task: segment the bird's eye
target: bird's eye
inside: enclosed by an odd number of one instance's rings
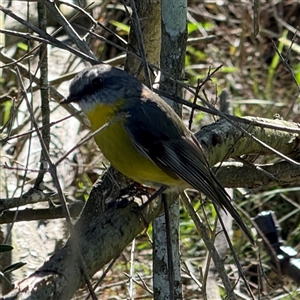
[[[92,87],[96,89],[101,89],[103,86],[103,79],[100,77],[94,77],[96,78],[92,79],[91,84]]]

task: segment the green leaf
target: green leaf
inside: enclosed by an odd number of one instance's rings
[[[234,67],[231,67],[223,66],[221,70],[221,72],[226,73],[234,73],[238,71],[238,68]]]
[[[202,28],[206,30],[212,30],[210,29],[214,26],[212,26],[212,23],[208,22],[203,23],[199,22],[195,23],[188,23],[188,34],[190,34],[195,31],[198,30],[200,29],[198,28]]]
[[[18,44],[17,42],[17,47],[21,49],[21,50],[28,51],[28,45],[24,43],[20,42]]]
[[[282,53],[284,46],[284,42],[282,41],[285,41],[288,33],[288,30],[284,30],[281,38],[279,38],[279,42],[280,41],[276,52],[274,56],[273,57],[271,64],[268,71],[268,76],[266,86],[266,98],[271,98],[271,94],[274,82],[274,78],[275,72],[280,62],[280,58],[279,54],[283,54]]]
[[[282,43],[283,43],[283,45],[289,48],[291,48],[291,49],[299,54],[300,54],[300,45],[297,44],[290,40],[286,38],[286,35],[283,35],[283,36],[279,38],[279,42]]]
[[[118,30],[121,30],[127,33],[128,34],[129,34],[130,28],[131,27],[120,22],[113,20],[111,20],[110,23],[115,26]]]
[[[4,125],[9,119],[12,106],[12,101],[7,101],[1,105],[4,107],[3,123],[4,124],[1,124],[1,121],[0,124],[2,125]]]
[[[300,85],[300,64],[297,64],[294,68],[295,77],[298,84]]]

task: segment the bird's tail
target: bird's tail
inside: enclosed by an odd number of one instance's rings
[[[230,197],[225,190],[219,183],[215,178],[213,174],[212,173],[212,178],[215,179],[214,182],[214,187],[215,193],[212,195],[208,195],[213,201],[213,203],[217,203],[219,206],[230,214],[244,233],[251,243],[254,244],[254,239],[250,231],[244,222],[241,217],[232,204],[231,198]]]

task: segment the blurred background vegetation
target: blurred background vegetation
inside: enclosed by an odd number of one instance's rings
[[[298,0],[269,1],[261,0],[259,10],[259,33],[254,37],[253,1],[205,1],[190,0],[188,4],[188,43],[186,55],[186,82],[195,86],[205,78],[210,70],[223,66],[204,87],[209,98],[218,107],[217,95],[225,91],[229,94],[230,109],[233,115],[272,118],[276,116],[287,121],[300,122],[298,113],[300,76],[300,35],[298,31],[300,24],[300,4]],[[25,40],[17,36],[1,34],[3,48],[0,60],[2,64],[0,82],[0,140],[9,136],[14,137],[1,146],[1,166],[14,166],[1,169],[0,198],[17,197],[29,189],[36,176],[39,158],[39,148],[34,135],[24,134],[33,128],[25,103],[18,103],[19,92],[14,67],[6,58],[21,62],[33,74],[39,70],[37,53],[33,50],[37,42]],[[274,210],[282,228],[282,235],[289,245],[299,251],[300,243],[299,205],[300,201],[299,185],[285,187],[277,186],[249,191],[242,187],[235,192],[239,195],[247,194],[240,204],[252,217],[264,210]],[[122,1],[112,1],[81,2],[82,7],[90,5],[86,10],[105,27],[97,26],[94,32],[112,43],[106,42],[94,36],[89,36],[86,41],[97,58],[115,65],[124,65],[125,56],[123,51],[115,45],[126,47],[121,39],[128,40],[130,21]],[[2,224],[1,230],[2,242],[17,245],[18,252],[11,262],[1,261],[2,269],[14,261],[28,261],[30,257],[36,257],[26,272],[26,265],[21,268],[21,274],[13,273],[11,280],[19,279],[38,267],[42,261],[63,244],[66,238],[63,221],[39,220],[29,232],[30,242],[27,246],[20,246],[28,236],[23,232],[13,234],[7,239],[11,227]],[[257,253],[249,246],[240,234],[234,237],[234,244],[250,281],[255,285],[262,283],[257,288],[257,297],[267,299],[299,299],[297,286],[290,279],[280,277],[270,264],[268,255],[261,248]],[[86,200],[91,187],[104,169],[103,160],[99,160],[100,153],[92,140],[70,154],[62,167],[60,177],[68,194],[69,204],[76,199]],[[87,134],[88,128],[76,121],[58,122],[68,114],[52,98],[51,103],[51,138],[50,153],[56,160]],[[205,258],[206,251],[188,215],[182,210],[181,233],[181,252],[185,270],[190,269],[201,278],[201,264]],[[59,49],[49,46],[49,79],[62,95],[66,95],[70,73],[78,71],[87,65],[70,53],[64,53]],[[105,278],[97,293],[101,299],[125,299],[127,295],[128,276],[131,267],[129,246]],[[151,225],[148,232],[137,237],[134,271],[147,285],[151,285]],[[2,5],[10,9],[17,15],[22,14],[24,19],[37,24],[34,3],[22,2],[20,7],[16,6],[18,1],[2,1]],[[184,299],[199,299],[199,289],[188,273],[184,275]],[[214,121],[214,117],[200,113],[194,116],[193,131],[199,130],[203,126]],[[17,26],[6,14],[1,13],[3,28],[19,32],[28,32],[26,26]],[[33,85],[30,92],[36,120],[41,121],[39,97]],[[257,163],[271,163],[277,160],[275,156],[265,157],[251,157],[251,161]],[[81,26],[88,27],[89,20],[84,16],[73,21],[80,33]],[[136,285],[135,298],[150,299],[142,286]],[[237,270],[229,254],[226,263],[228,273],[236,274]],[[48,32],[53,32],[60,26],[48,14]],[[68,18],[74,13],[68,6],[61,4],[61,9]],[[56,35],[67,45],[70,41],[63,30]],[[54,190],[50,176],[45,181],[46,188],[51,194]],[[48,208],[47,202],[26,206],[30,208]],[[184,108],[184,119],[187,124],[190,113],[189,108]],[[78,292],[74,299],[83,299],[86,290]],[[241,287],[239,299],[248,299],[244,292]],[[193,96],[186,92],[184,99],[193,100]],[[31,253],[34,248],[43,252]],[[258,278],[258,270],[265,274]],[[26,82],[32,82],[29,75]]]

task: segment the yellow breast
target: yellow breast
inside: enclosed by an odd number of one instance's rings
[[[137,182],[144,184],[156,183],[171,186],[176,184],[177,180],[171,177],[163,171],[147,157],[137,150],[131,141],[128,134],[123,126],[128,120],[125,115],[118,114],[118,107],[114,107],[101,104],[97,104],[92,111],[86,113],[91,123],[93,132],[95,131],[107,123],[109,125],[95,135],[95,140],[103,154],[112,165],[122,173]]]

